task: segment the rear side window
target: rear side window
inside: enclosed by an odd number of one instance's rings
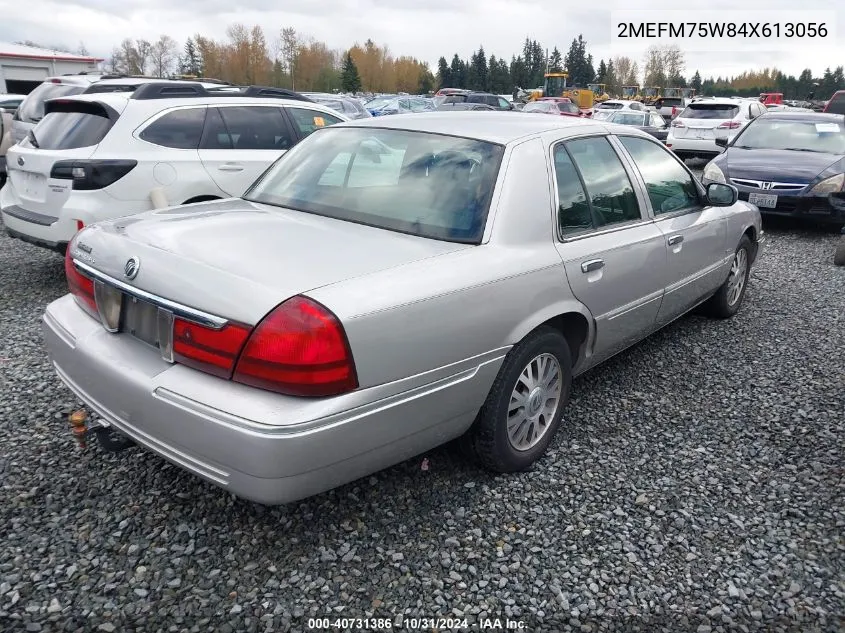
[[[554,165],[556,177],[558,194],[558,224],[561,235],[571,234],[593,229],[593,223],[589,204],[578,173],[568,153],[562,144],[555,147],[554,158]]]
[[[79,94],[83,92],[85,88],[84,86],[62,84],[44,83],[37,87],[23,100],[18,108],[16,115],[17,120],[33,123],[39,122],[44,117],[45,111],[44,105],[46,100],[54,98]]]
[[[341,119],[320,111],[303,108],[296,108],[292,107],[287,110],[300,134],[304,137],[309,135],[318,129],[341,122]]]
[[[169,112],[159,118],[141,132],[139,137],[147,142],[166,147],[180,149],[197,149],[203,132],[203,127],[206,115],[206,108],[188,108]]]
[[[687,107],[680,116],[680,118],[695,119],[733,119],[739,112],[739,106],[727,104],[694,104]]]
[[[845,114],[845,92],[840,91],[833,96],[829,102],[825,110],[826,113]]]
[[[641,219],[640,209],[630,180],[618,156],[606,138],[602,137],[594,137],[567,142],[566,147],[581,175],[591,204],[594,224],[597,228],[628,222]]]
[[[292,147],[293,143],[281,111],[278,107],[245,106],[219,108],[220,113],[231,138],[233,149],[242,150],[286,150]]]
[[[107,116],[88,112],[49,112],[33,130],[39,149],[52,150],[64,150],[95,146],[103,139],[114,123]]]

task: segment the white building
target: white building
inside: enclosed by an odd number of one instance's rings
[[[51,76],[84,72],[97,72],[99,63],[104,59],[86,56],[16,44],[0,42],[0,93],[27,94],[47,78]]]

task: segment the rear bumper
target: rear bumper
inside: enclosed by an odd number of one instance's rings
[[[694,157],[711,158],[723,152],[723,149],[716,145],[714,139],[697,139],[677,138],[670,133],[665,142],[676,155],[687,157]]]
[[[241,497],[267,504],[286,503],[316,494],[404,460],[458,436],[469,428],[501,364],[502,356],[483,363],[475,370],[367,402],[365,395],[384,393],[381,386],[356,393],[357,405],[349,409],[345,397],[313,399],[293,398],[255,389],[163,361],[157,352],[131,337],[110,334],[78,307],[70,294],[49,304],[43,319],[44,337],[53,365],[63,382],[106,422],[144,446],[177,465]]]

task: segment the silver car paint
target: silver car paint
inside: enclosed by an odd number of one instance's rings
[[[292,501],[388,466],[462,434],[472,423],[509,348],[540,324],[563,314],[586,336],[573,338],[576,375],[628,346],[713,293],[726,277],[729,258],[746,229],[760,234],[759,211],[744,203],[654,221],[642,181],[632,177],[644,216],[638,223],[578,239],[559,241],[555,229],[556,195],[550,154],[554,142],[578,135],[623,131],[619,127],[585,122],[518,122],[489,126],[491,113],[482,113],[484,125],[459,112],[462,133],[494,137],[507,145],[481,246],[439,242],[238,200],[229,200],[158,211],[85,229],[80,238],[91,250],[96,269],[118,278],[129,255],[142,258],[141,273],[131,283],[148,291],[250,325],[287,297],[303,292],[329,307],[344,323],[362,388],[339,397],[310,399],[282,396],[229,382],[165,361],[139,341],[108,333],[67,296],[49,305],[44,321],[46,341],[60,377],[110,423],[168,459],[244,497],[267,503]],[[450,113],[362,121],[350,125],[418,129],[447,126]],[[600,255],[606,261],[600,275],[583,273],[581,264]],[[681,250],[673,253],[665,241],[676,232],[685,232]],[[673,290],[661,320],[664,287]],[[507,119],[553,119],[508,113]],[[627,170],[634,174],[628,155],[620,152]],[[623,133],[651,138],[628,128]]]

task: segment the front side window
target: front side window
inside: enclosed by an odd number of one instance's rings
[[[503,153],[502,146],[487,142],[428,133],[372,128],[353,128],[339,127],[324,130],[299,144],[263,176],[244,196],[248,200],[428,238],[477,244],[481,240],[489,206]]]
[[[295,125],[299,132],[303,137],[309,135],[318,129],[341,122],[341,119],[330,114],[320,111],[303,108],[291,107],[288,111]]]
[[[197,149],[202,136],[206,112],[206,108],[186,108],[169,112],[160,117],[142,131],[139,135],[141,139],[154,144],[166,147],[180,149]]]
[[[284,120],[282,112],[278,107],[247,106],[221,107],[220,113],[232,140],[233,149],[240,150],[287,150],[294,144]]]
[[[683,210],[697,209],[700,205],[697,188],[692,177],[671,153],[658,144],[647,139],[623,136],[620,140],[633,159],[645,183],[649,198],[655,215],[671,213]]]
[[[498,107],[502,109],[510,109],[510,105],[508,101],[503,98],[499,97],[498,100]]]
[[[581,174],[591,206],[595,227],[600,228],[641,219],[640,210],[632,184],[618,155],[605,137],[593,137],[570,141],[565,144],[574,163]]]

